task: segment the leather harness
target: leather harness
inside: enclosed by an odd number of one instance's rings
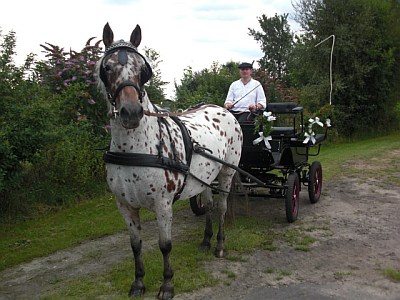
[[[193,141],[186,127],[178,116],[180,116],[198,110],[204,104],[200,104],[182,113],[160,112],[154,104],[155,112],[144,111],[147,116],[153,116],[157,117],[161,138],[162,133],[161,124],[164,123],[168,133],[173,154],[173,159],[162,155],[164,140],[160,138],[160,143],[157,147],[158,151],[158,155],[139,153],[114,152],[108,150],[104,153],[103,158],[106,163],[127,166],[152,167],[178,171],[184,175],[184,181],[182,187],[174,194],[174,201],[179,199],[185,186],[188,175],[199,181],[203,185],[223,193],[229,193],[229,192],[210,185],[199,178],[190,172],[190,166],[193,152],[232,168],[251,177],[261,184],[264,185],[261,181],[234,165],[227,163],[212,155],[210,150],[201,146],[195,141]],[[150,66],[142,55],[129,43],[121,41],[119,43],[111,45],[106,51],[101,63],[100,72],[100,78],[105,85],[109,100],[112,106],[116,107],[116,99],[121,90],[127,86],[133,86],[138,92],[141,103],[144,96],[144,83],[151,77],[152,73]],[[133,52],[140,55],[145,60],[145,65],[141,75],[141,85],[137,87],[137,84],[130,80],[122,82],[117,88],[114,94],[112,93],[110,87],[106,74],[107,67],[104,63],[104,57],[116,51],[121,49],[122,53],[118,53],[118,62],[123,65],[127,63],[127,52]],[[177,124],[181,131],[185,149],[186,163],[183,163],[179,158],[165,117],[169,117]]]

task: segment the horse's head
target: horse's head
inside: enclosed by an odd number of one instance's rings
[[[129,43],[122,40],[114,42],[114,34],[108,23],[104,26],[103,33],[103,42],[105,46],[105,51],[104,55],[98,64],[99,72],[101,81],[104,85],[109,102],[109,113],[119,115],[120,122],[122,126],[128,129],[132,129],[138,127],[140,121],[144,114],[142,105],[145,96],[144,84],[152,77],[152,71],[144,56],[139,53],[137,49],[141,41],[141,29],[138,24],[132,32]]]

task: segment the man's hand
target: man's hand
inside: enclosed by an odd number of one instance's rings
[[[248,106],[248,109],[252,112],[256,111],[257,110],[262,110],[263,108],[262,104],[258,103],[257,105],[252,104]]]
[[[234,106],[233,105],[231,102],[227,102],[226,104],[225,102],[225,108],[229,110],[230,109]]]

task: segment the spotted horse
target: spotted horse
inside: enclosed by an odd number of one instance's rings
[[[171,235],[173,216],[173,203],[177,200],[188,199],[201,193],[208,206],[204,234],[200,247],[210,250],[213,233],[211,216],[212,196],[211,183],[217,179],[220,192],[218,207],[219,223],[215,253],[220,259],[226,255],[224,244],[224,219],[227,208],[227,199],[236,170],[230,167],[239,165],[243,140],[241,128],[232,114],[223,108],[215,105],[203,105],[176,115],[165,112],[151,102],[143,85],[152,77],[152,70],[145,57],[136,50],[141,41],[141,29],[138,24],[131,34],[129,41],[115,41],[112,29],[107,22],[103,30],[104,56],[97,62],[98,86],[107,99],[111,130],[111,141],[109,150],[103,155],[106,165],[108,185],[115,196],[118,208],[124,219],[129,231],[135,266],[135,277],[128,295],[136,297],[143,295],[145,291],[143,280],[145,273],[142,252],[141,225],[139,215],[140,208],[145,208],[155,212],[159,231],[159,247],[163,256],[163,281],[158,294],[158,299],[171,299],[174,295],[173,274],[170,258],[172,248]]]

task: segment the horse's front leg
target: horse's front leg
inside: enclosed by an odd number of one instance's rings
[[[225,237],[225,233],[224,229],[225,225],[225,218],[227,210],[227,201],[229,194],[227,193],[221,193],[220,198],[218,202],[218,213],[219,223],[217,237],[217,244],[215,249],[215,253],[216,257],[221,258],[226,257],[227,253],[224,246]],[[232,184],[232,180],[235,173],[231,170],[224,167],[218,177],[219,185],[220,188],[226,191],[230,191]]]
[[[163,257],[163,282],[159,290],[158,298],[163,300],[172,299],[174,296],[173,272],[172,267],[170,260],[170,256],[172,248],[171,236],[172,220],[172,216],[173,214],[171,205],[165,203],[165,205],[156,209],[156,213],[158,226],[159,230],[159,247],[162,253]],[[172,202],[172,200],[168,200],[167,203]]]
[[[139,297],[143,295],[145,291],[145,287],[143,283],[143,278],[145,274],[143,261],[142,254],[142,241],[140,235],[141,226],[140,223],[139,209],[135,209],[127,206],[127,204],[117,201],[118,207],[125,221],[129,231],[131,247],[133,252],[135,265],[135,279],[131,286],[129,296],[134,297]]]

